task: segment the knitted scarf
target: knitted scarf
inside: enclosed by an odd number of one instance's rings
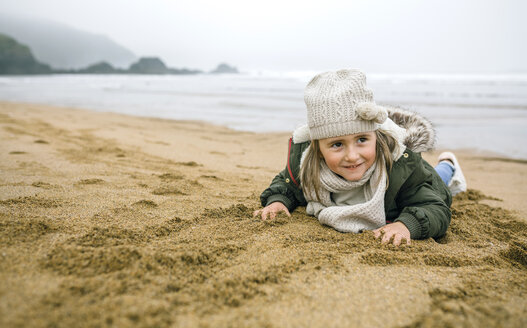
[[[368,169],[360,180],[356,181],[348,181],[332,172],[325,162],[321,161],[320,173],[321,185],[319,192],[320,200],[317,200],[314,190],[304,191],[305,197],[308,202],[306,212],[317,217],[320,223],[330,226],[339,231],[344,232],[352,232],[357,233],[362,231],[375,229],[386,224],[385,220],[384,197],[386,186],[387,176],[384,168],[377,168],[375,163]],[[332,193],[342,193],[340,192],[354,191],[360,194],[359,198],[366,201],[352,205],[348,205],[336,203],[332,198]],[[308,150],[302,156],[301,163],[303,161]]]

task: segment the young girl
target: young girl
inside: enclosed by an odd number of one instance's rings
[[[261,195],[262,210],[255,211],[254,215],[273,219],[279,211],[288,214],[298,206],[307,205],[306,212],[316,217],[322,223],[342,232],[360,232],[373,229],[376,238],[382,237],[382,242],[399,246],[403,240],[439,237],[445,234],[451,218],[450,206],[452,194],[466,190],[466,184],[457,160],[452,153],[444,153],[439,156],[440,163],[435,169],[420,157],[420,152],[433,149],[435,133],[430,123],[418,114],[400,109],[379,106],[375,104],[372,92],[366,86],[365,74],[356,70],[341,70],[317,75],[309,82],[305,90],[308,124],[297,129],[290,140],[287,167],[275,177],[269,187]]]

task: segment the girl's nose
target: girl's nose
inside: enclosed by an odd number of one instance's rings
[[[348,149],[347,150],[344,159],[349,162],[354,162],[358,160],[359,159],[359,155],[355,148],[351,146],[346,148]]]

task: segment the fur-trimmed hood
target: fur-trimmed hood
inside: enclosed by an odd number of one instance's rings
[[[395,123],[406,130],[405,138],[404,138],[403,143],[409,150],[416,152],[425,152],[434,149],[436,140],[435,129],[430,121],[419,114],[405,109],[393,107],[386,107],[388,113],[388,117]]]
[[[384,106],[388,113],[388,118],[386,122],[381,125],[381,129],[388,130],[397,137],[401,143],[413,152],[425,152],[431,150],[435,147],[435,141],[436,135],[432,123],[419,114],[405,109],[393,107]],[[295,144],[310,141],[309,128],[306,124],[296,129],[293,134],[293,141]]]

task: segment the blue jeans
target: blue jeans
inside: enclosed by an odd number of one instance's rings
[[[441,161],[435,168],[436,171],[439,175],[445,184],[448,186],[450,181],[452,178],[455,170],[454,165],[447,161]]]

